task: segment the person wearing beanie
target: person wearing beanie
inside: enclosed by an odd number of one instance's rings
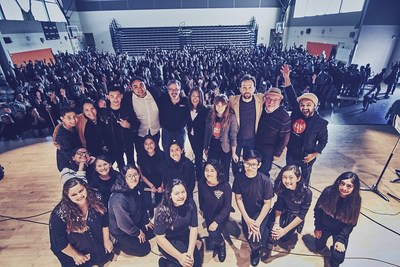
[[[287,146],[286,165],[296,165],[300,167],[306,186],[310,185],[310,178],[313,164],[314,164],[318,155],[321,154],[328,141],[328,128],[327,130],[328,121],[321,117],[316,110],[318,103],[318,99],[316,95],[312,93],[305,93],[297,98],[294,88],[291,83],[290,76],[291,71],[289,65],[285,64],[281,70],[285,84],[285,90],[287,94],[289,103],[292,107],[291,122],[291,130],[290,139]]]

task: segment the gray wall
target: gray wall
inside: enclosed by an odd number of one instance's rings
[[[127,10],[161,9],[183,9],[226,8],[254,8],[279,7],[279,1],[273,0],[101,0],[76,0],[77,11],[94,11]],[[71,0],[62,0],[65,2]]]
[[[57,53],[59,51],[65,52],[66,51],[73,53],[72,45],[68,37],[65,23],[56,23],[59,33],[61,39],[53,40],[45,40],[43,44],[40,40],[40,38],[45,38],[42,27],[40,22],[36,21],[8,21],[0,20],[0,38],[6,37],[10,37],[13,42],[9,44],[5,44],[6,53],[10,54],[18,52],[22,52],[41,49],[50,48],[52,49],[53,53]],[[67,37],[67,40],[64,39]]]
[[[294,8],[290,8],[287,22],[288,26],[285,33],[284,44],[288,46],[295,44],[306,46],[307,41],[334,44],[346,49],[350,49],[353,55],[351,63],[362,65],[370,63],[374,72],[378,72],[383,68],[400,59],[400,45],[399,41],[400,33],[400,1],[396,0],[366,0],[365,8],[364,12],[357,12],[298,18],[293,18]],[[311,29],[310,35],[305,33],[307,28]],[[355,33],[354,37],[349,33]]]

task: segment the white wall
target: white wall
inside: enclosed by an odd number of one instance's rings
[[[20,52],[50,48],[52,49],[54,55],[59,51],[64,52],[68,51],[69,53],[73,53],[71,43],[69,39],[65,40],[64,36],[68,36],[67,32],[59,32],[61,38],[57,40],[45,40],[43,44],[40,40],[40,38],[45,38],[43,33],[9,34],[3,35],[11,38],[13,42],[10,44],[6,44],[5,47],[10,54]],[[30,39],[28,42],[27,37],[28,35]]]
[[[353,26],[340,26],[307,27],[303,26],[301,27],[288,27],[287,29],[288,31],[287,40],[283,43],[289,47],[295,43],[297,46],[302,44],[305,49],[307,42],[316,42],[329,44],[333,44],[344,43],[346,48],[353,48],[355,38],[349,37],[350,32],[356,32]],[[311,31],[310,34],[306,34],[306,29],[310,27]],[[303,34],[300,33],[303,31]]]
[[[396,38],[392,38],[393,35],[398,37],[398,32],[399,26],[383,25],[378,25],[372,26],[368,25],[364,25],[361,30],[359,40],[359,44],[354,55],[353,59],[353,63],[364,65],[367,63],[371,63],[371,69],[376,73],[380,72],[382,68],[388,67],[391,61],[391,57],[393,54],[397,56],[397,60],[399,60],[400,53],[395,51],[397,40]]]
[[[178,26],[181,22],[188,26],[201,26],[224,25],[243,25],[248,23],[250,18],[254,16],[259,27],[257,43],[269,43],[270,29],[274,29],[276,22],[279,17],[279,8],[233,8],[228,9],[194,9],[164,10],[144,10],[112,11],[79,12],[80,20],[83,32],[88,33],[93,33],[97,49],[114,52],[109,31],[109,24],[114,17],[122,27],[151,27]]]

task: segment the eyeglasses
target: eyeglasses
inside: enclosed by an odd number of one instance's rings
[[[180,89],[168,89],[168,91],[172,93],[176,93],[180,92]]]
[[[243,164],[246,168],[250,168],[251,166],[252,169],[256,169],[259,165],[259,163],[250,163],[246,162]]]
[[[282,99],[274,99],[267,97],[266,96],[266,101],[276,103],[280,101]]]
[[[80,156],[87,156],[91,154],[88,152],[77,151],[76,154]]]
[[[132,179],[133,177],[137,178],[141,176],[140,175],[139,173],[134,173],[136,174],[127,174],[126,176],[128,179]]]

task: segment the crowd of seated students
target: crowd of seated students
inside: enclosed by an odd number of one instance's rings
[[[133,57],[123,53],[118,55],[96,51],[82,51],[76,54],[60,53],[54,56],[54,61],[30,61],[20,66],[15,65],[0,78],[0,96],[1,136],[6,140],[35,136],[46,136],[51,132],[59,120],[61,108],[71,107],[78,113],[83,100],[89,98],[95,102],[106,97],[110,85],[119,84],[127,91],[131,90],[130,81],[133,76],[143,76],[149,85],[165,90],[167,81],[174,79],[181,81],[184,92],[187,96],[191,88],[197,87],[203,90],[206,104],[211,105],[215,97],[220,94],[232,95],[238,93],[240,78],[245,74],[252,74],[256,79],[259,92],[265,92],[270,86],[279,87],[283,79],[279,70],[284,63],[292,66],[292,82],[298,93],[305,91],[313,92],[319,97],[321,110],[335,100],[337,95],[358,96],[371,76],[371,69],[369,65],[363,66],[352,65],[347,67],[341,62],[335,63],[334,58],[326,59],[322,56],[313,56],[301,47],[292,46],[283,50],[260,45],[253,48],[240,48],[229,46],[202,49],[189,46],[177,51],[165,50],[155,48],[148,51],[141,57]],[[386,97],[394,91],[399,75],[398,64],[394,64],[391,73],[383,74],[382,80],[387,81],[388,87]]]

